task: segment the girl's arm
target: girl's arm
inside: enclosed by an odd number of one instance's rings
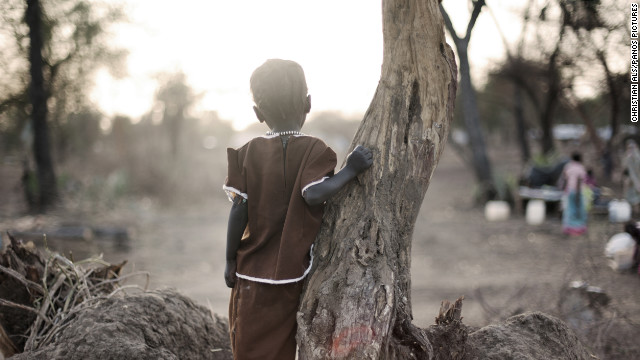
[[[339,171],[332,177],[322,182],[312,186],[305,190],[303,197],[308,205],[312,206],[322,204],[341,189],[345,185],[359,174],[369,168],[373,164],[372,154],[370,150],[359,145],[348,156],[346,166]]]
[[[236,280],[236,270],[237,266],[236,261],[236,256],[242,236],[246,228],[248,221],[248,213],[247,200],[240,196],[235,196],[231,210],[229,215],[227,237],[226,256],[226,265],[224,274],[226,285],[231,288],[234,287]]]

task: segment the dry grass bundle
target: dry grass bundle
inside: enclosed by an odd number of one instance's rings
[[[10,236],[10,243],[5,251],[0,254],[0,307],[4,308],[0,316],[0,324],[7,334],[11,344],[5,344],[7,348],[17,349],[18,352],[36,350],[52,342],[58,333],[69,324],[80,310],[93,306],[99,301],[113,296],[128,288],[139,287],[136,285],[121,285],[122,281],[131,276],[146,276],[148,285],[149,273],[138,272],[121,276],[120,273],[126,261],[116,265],[111,264],[98,257],[91,258],[76,262],[57,253],[51,252],[45,247],[45,256],[31,243],[24,244]]]

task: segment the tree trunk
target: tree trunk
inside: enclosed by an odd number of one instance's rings
[[[168,129],[169,141],[170,145],[171,157],[173,161],[177,161],[180,151],[180,141],[182,136],[182,132],[184,127],[184,111],[185,111],[183,106],[179,106],[171,112],[165,111],[165,119],[168,123],[167,125]]]
[[[619,107],[618,91],[614,79],[614,77],[609,68],[605,54],[600,51],[597,56],[604,70],[610,97],[611,105],[610,125],[611,129],[611,134],[609,139],[606,144],[606,147],[602,154],[602,160],[606,179],[610,180],[613,172],[613,162],[612,155],[615,151],[614,146],[614,139],[616,138],[619,131],[619,123],[618,119]]]
[[[460,95],[462,98],[463,116],[470,141],[473,161],[474,172],[482,190],[484,197],[490,199],[493,195],[494,190],[493,186],[492,171],[486,149],[486,145],[482,129],[480,125],[479,113],[475,90],[472,83],[470,72],[470,68],[467,50],[468,48],[468,41],[462,46],[456,46],[460,63]]]
[[[553,134],[554,118],[556,108],[563,90],[560,60],[562,43],[565,33],[565,26],[561,26],[558,39],[553,52],[549,57],[549,61],[547,65],[546,74],[546,84],[548,88],[546,95],[545,107],[541,114],[540,122],[542,133],[541,143],[543,154],[551,154],[555,150],[555,146]]]
[[[573,93],[572,89],[566,89],[564,96],[565,102],[567,106],[575,111],[580,117],[582,119],[592,143],[595,148],[597,154],[601,156],[601,158],[604,153],[605,147],[597,133],[597,130],[595,124],[590,115],[588,111],[580,101],[576,97]]]
[[[411,239],[416,218],[431,177],[444,148],[453,114],[457,77],[453,52],[446,43],[441,15],[436,0],[383,0],[384,52],[381,79],[371,104],[351,145],[362,144],[374,151],[374,166],[340,192],[327,204],[323,225],[316,241],[313,269],[307,281],[298,316],[299,327],[297,336],[301,359],[423,359],[431,357],[432,348],[423,331],[412,325],[410,261]]]
[[[465,127],[467,131],[470,141],[474,173],[481,189],[481,201],[493,198],[495,195],[495,187],[493,182],[491,165],[487,154],[485,141],[480,121],[475,89],[473,86],[470,73],[470,66],[468,56],[468,48],[470,41],[472,30],[474,26],[482,8],[485,4],[484,0],[472,1],[473,8],[466,32],[464,37],[459,37],[456,32],[450,19],[444,7],[440,4],[440,10],[444,18],[444,23],[454,41],[460,63],[460,95],[462,98],[462,109]]]
[[[42,50],[43,45],[42,28],[42,12],[39,0],[27,0],[27,7],[25,17],[29,30],[30,43],[29,56],[31,81],[29,94],[32,105],[32,123],[34,139],[33,144],[34,155],[37,168],[39,211],[43,211],[55,201],[56,195],[56,181],[50,149],[49,131],[47,121],[47,96],[44,84]]]
[[[514,112],[516,123],[517,132],[517,136],[519,141],[521,153],[521,158],[524,165],[530,160],[531,156],[530,148],[527,133],[527,128],[525,119],[524,114],[524,105],[522,93],[522,90],[518,84],[514,83]]]
[[[558,102],[558,96],[560,95],[559,86],[556,79],[550,79],[549,89],[547,93],[546,106],[541,116],[540,121],[542,133],[541,140],[541,145],[543,154],[551,154],[555,149],[553,133],[554,118],[556,106]]]
[[[527,135],[527,126],[524,114],[524,103],[522,93],[523,90],[517,79],[512,79],[514,90],[514,113],[517,136],[520,148],[522,163],[525,164],[530,160],[531,156],[530,146]],[[522,48],[525,34],[529,23],[532,0],[529,0],[524,12],[522,28],[520,38],[518,42],[517,53],[517,58],[513,56],[505,36],[500,27],[497,19],[489,6],[485,5],[489,10],[489,12],[493,19],[497,29],[503,42],[508,61],[506,65],[510,68],[515,67],[517,63],[522,56]]]

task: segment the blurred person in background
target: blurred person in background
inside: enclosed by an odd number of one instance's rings
[[[623,168],[623,190],[624,198],[631,204],[634,214],[636,215],[640,214],[640,151],[637,144],[632,138],[626,141],[626,147],[622,162]]]
[[[587,230],[587,217],[586,198],[582,193],[583,187],[587,186],[585,183],[587,179],[587,172],[582,162],[582,157],[580,153],[573,153],[569,162],[564,166],[561,177],[564,192],[563,201],[562,228],[564,233],[568,235],[579,235],[584,234]]]

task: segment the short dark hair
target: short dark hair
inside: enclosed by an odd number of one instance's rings
[[[263,113],[274,121],[284,120],[305,112],[305,106],[308,89],[303,69],[299,64],[291,60],[273,59],[269,59],[252,73],[250,80],[250,86],[253,99],[256,105]]]
[[[582,161],[582,157],[580,153],[576,152],[575,152],[571,154],[571,159],[577,162],[581,162]]]

